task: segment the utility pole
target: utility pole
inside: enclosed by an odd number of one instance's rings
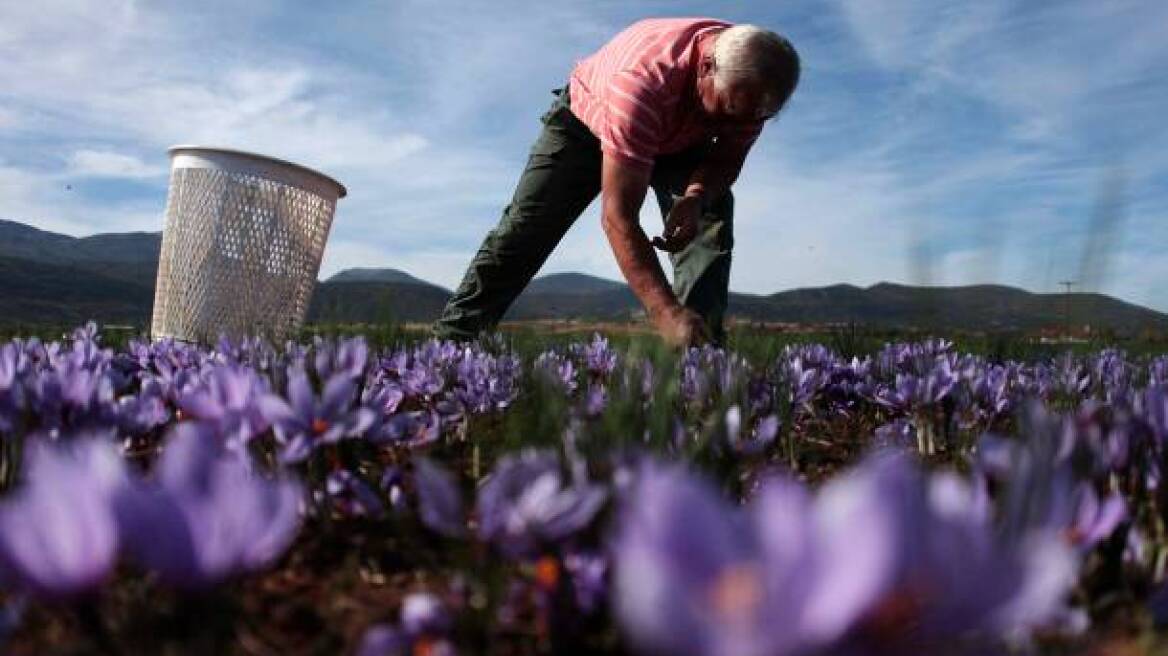
[[[1064,316],[1065,332],[1068,338],[1071,336],[1070,306],[1071,300],[1071,294],[1072,286],[1076,284],[1076,281],[1072,280],[1067,280],[1058,282],[1058,284],[1064,287],[1064,292],[1065,296],[1064,301]]]

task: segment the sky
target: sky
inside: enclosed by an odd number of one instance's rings
[[[284,158],[321,170],[345,184],[350,194],[338,203],[320,277],[351,267],[394,267],[452,289],[510,197],[555,87],[563,86],[573,66],[634,20],[658,16],[709,16],[771,28],[792,40],[804,63],[800,87],[779,117],[767,124],[736,185],[735,248],[731,290],[759,294],[840,283],[1005,284],[1040,292],[1061,291],[1060,280],[1168,312],[1168,3],[1156,0],[825,0],[784,2],[624,0],[397,0],[329,2],[122,0],[0,1],[0,217],[71,235],[162,229],[169,171],[167,148],[178,143],[228,147]],[[620,279],[593,202],[540,272],[576,271]],[[648,234],[660,234],[661,216],[650,200],[640,218]]]

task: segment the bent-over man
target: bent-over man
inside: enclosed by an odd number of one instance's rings
[[[578,63],[542,120],[543,125],[513,196],[497,226],[489,232],[433,330],[440,338],[469,339],[495,326],[585,208],[600,194],[603,229],[622,273],[660,335],[674,345],[723,340],[733,239],[733,198],[730,189],[765,121],[775,116],[794,92],[800,73],[799,57],[788,41],[770,30],[705,18],[646,19],[630,26],[592,55]],[[639,210],[651,186],[666,222],[663,234],[650,240],[639,224]],[[669,252],[675,275],[672,290],[653,251],[653,246]]]

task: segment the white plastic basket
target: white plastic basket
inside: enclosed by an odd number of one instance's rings
[[[210,343],[222,334],[232,337],[259,335],[278,340],[297,331],[304,321],[338,199],[347,195],[344,186],[330,177],[294,163],[242,151],[192,146],[171,147],[171,173],[151,329],[152,338],[172,337],[181,340]]]

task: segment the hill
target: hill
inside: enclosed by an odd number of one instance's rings
[[[538,277],[524,290],[525,294],[531,295],[554,294],[597,294],[622,290],[626,287],[626,283],[579,273],[556,273]]]
[[[331,278],[329,282],[318,283],[309,308],[307,321],[311,323],[378,323],[390,321],[401,322],[431,322],[439,316],[450,295],[446,289],[427,283],[369,282],[333,282]]]
[[[769,295],[730,293],[729,315],[754,321],[811,324],[853,323],[888,328],[1033,331],[1063,326],[1068,321],[1109,329],[1121,334],[1136,334],[1143,330],[1168,331],[1168,315],[1100,294],[1038,294],[1007,286],[920,287],[883,282],[866,288],[848,285],[788,290]],[[79,324],[91,318],[102,323],[149,323],[162,234],[147,232],[101,234],[80,238],[43,231],[14,221],[0,221],[0,324],[43,323]],[[347,269],[318,284],[307,315],[310,322],[430,322],[438,317],[451,292],[401,270],[386,268]],[[625,320],[641,316],[641,306],[625,283],[578,273],[558,273],[536,278],[509,309],[505,320],[561,319]]]
[[[325,283],[381,283],[412,284],[432,286],[436,286],[400,270],[389,268],[350,268],[339,272],[327,279]]]

